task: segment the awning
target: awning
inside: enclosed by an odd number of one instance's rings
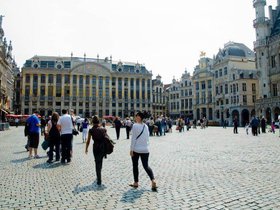
[[[6,114],[8,114],[8,112],[3,109],[0,110]]]

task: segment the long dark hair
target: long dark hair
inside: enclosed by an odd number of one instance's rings
[[[51,117],[51,121],[54,125],[55,124],[57,123],[59,118],[59,114],[57,112],[53,112]]]

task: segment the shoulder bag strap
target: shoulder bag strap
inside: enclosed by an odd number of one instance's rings
[[[144,124],[143,127],[143,128],[141,132],[136,138],[136,140],[141,136],[144,130],[145,126]]]

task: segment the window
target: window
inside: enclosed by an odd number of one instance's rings
[[[228,94],[228,84],[225,84],[225,94]]]
[[[245,95],[243,95],[243,105],[247,105],[247,96]]]
[[[92,84],[93,86],[96,85],[96,76],[92,76]]]
[[[222,77],[222,69],[219,69],[219,77]]]
[[[272,84],[272,96],[277,96],[277,84]]]
[[[208,85],[208,88],[211,89],[212,87],[212,81],[210,80],[207,81]]]
[[[46,82],[46,78],[44,74],[42,74],[41,77],[41,82],[42,84]]]
[[[218,78],[218,71],[215,71],[215,78]]]
[[[271,67],[274,68],[276,67],[276,63],[275,58],[277,56],[274,55],[272,56],[271,57]]]
[[[70,84],[70,76],[68,75],[64,75],[65,78],[64,79],[65,84]]]
[[[233,80],[235,80],[235,74],[233,74],[232,77]]]
[[[224,75],[227,75],[227,67],[224,67]]]
[[[205,87],[205,81],[202,81],[201,84],[202,90],[205,90],[206,85]]]
[[[245,91],[246,91],[246,83],[242,83],[242,90]]]
[[[30,83],[30,75],[28,74],[26,74],[26,83]]]
[[[73,75],[73,84],[77,84],[77,75]]]
[[[199,82],[196,82],[196,90],[199,90]]]
[[[217,85],[216,87],[216,95],[220,94],[219,93],[219,89]]]
[[[253,103],[257,102],[256,101],[256,95],[253,95],[252,98]]]

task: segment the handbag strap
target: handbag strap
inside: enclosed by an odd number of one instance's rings
[[[144,125],[142,130],[140,134],[136,137],[136,140],[141,136],[144,130],[145,126],[146,125]]]

